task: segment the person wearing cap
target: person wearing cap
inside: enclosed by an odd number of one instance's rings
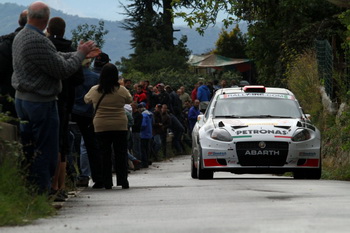
[[[101,52],[94,60],[93,68],[93,72],[100,74],[103,66],[108,63],[110,62],[110,60],[109,55],[103,52]]]

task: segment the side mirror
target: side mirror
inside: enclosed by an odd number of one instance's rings
[[[204,114],[202,113],[200,113],[197,117],[198,126],[201,127],[204,123]]]
[[[307,121],[311,121],[311,115],[309,114],[304,114],[305,118]]]

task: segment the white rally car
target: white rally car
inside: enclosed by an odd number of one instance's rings
[[[215,171],[225,171],[240,174],[246,173],[263,174],[282,174],[286,172],[293,172],[294,178],[321,179],[321,136],[319,130],[309,122],[308,115],[304,114],[292,91],[282,88],[270,88],[262,86],[247,86],[238,88],[226,88],[218,90],[213,97],[204,115],[200,115],[192,133],[193,146],[191,160],[191,178],[212,179]]]

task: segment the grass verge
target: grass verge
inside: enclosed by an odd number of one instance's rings
[[[18,165],[18,154],[20,150],[20,146],[15,143],[9,143],[0,139],[0,157],[1,155],[0,164],[0,226],[11,225],[24,225],[36,219],[53,215],[55,210],[48,199],[46,195],[41,195],[31,194],[26,186],[26,182]]]
[[[337,180],[350,181],[350,163],[348,158],[346,158],[341,162],[334,161],[334,160],[339,157],[330,157],[332,158],[327,158],[323,160],[322,177],[322,179],[331,180]]]

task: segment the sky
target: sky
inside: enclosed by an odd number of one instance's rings
[[[40,0],[44,2],[54,9],[59,10],[65,13],[73,15],[77,15],[81,17],[88,17],[114,21],[121,21],[127,16],[123,15],[124,10],[119,2],[126,5],[129,3],[129,0]],[[36,0],[0,0],[0,3],[15,3],[19,5],[27,6]],[[175,25],[184,25],[185,23],[179,19],[175,19]]]

